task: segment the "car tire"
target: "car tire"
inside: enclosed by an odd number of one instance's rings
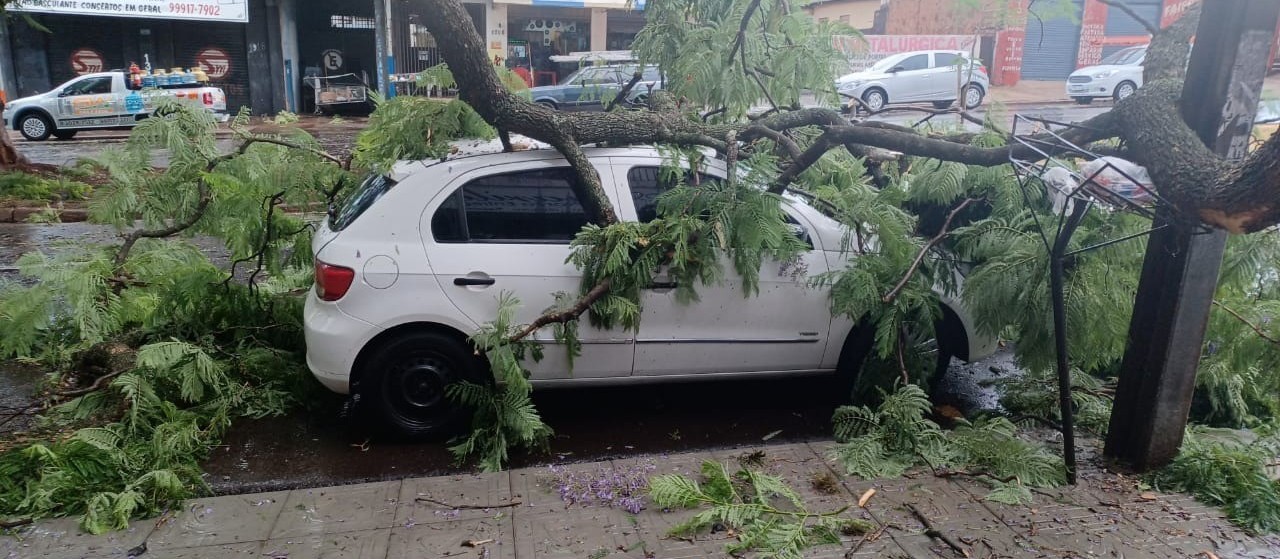
[[[76,130],[56,130],[51,134],[59,140],[69,140],[75,137],[78,131]]]
[[[43,141],[47,139],[52,135],[54,128],[49,118],[39,113],[27,113],[18,120],[17,127],[24,138],[31,141]]]
[[[468,423],[470,410],[447,397],[446,387],[454,382],[493,383],[482,360],[476,357],[468,344],[459,338],[435,332],[406,332],[379,345],[365,362],[358,391],[366,417],[391,435],[412,439],[442,438],[455,434]]]
[[[557,104],[554,102],[546,100],[540,100],[535,103],[542,106],[543,106],[552,110],[557,110],[558,108]]]
[[[875,325],[862,320],[851,331],[846,338],[841,350],[830,392],[837,399],[836,404],[846,404],[851,402],[866,360],[872,353],[875,340]],[[928,381],[933,382],[947,372],[952,358],[956,353],[950,342],[939,339],[936,348],[934,369]],[[935,326],[935,332],[943,332],[946,327],[946,321],[939,321]]]
[[[1136,84],[1130,81],[1124,81],[1117,85],[1114,91],[1113,96],[1115,101],[1120,101],[1134,94],[1137,88]]]
[[[637,108],[643,109],[648,107],[648,94],[642,93],[632,98],[629,103],[632,107]]]
[[[873,113],[882,110],[888,104],[888,100],[886,92],[879,88],[870,88],[861,96],[866,109]]]
[[[966,110],[972,110],[981,106],[985,96],[985,92],[981,86],[972,83],[965,86],[961,93],[961,97]]]
[[[1077,104],[1082,105],[1090,105],[1093,101],[1093,97],[1074,97],[1073,99]]]
[[[955,102],[954,100],[949,100],[945,101],[936,101],[932,102],[933,108],[940,110],[944,110],[949,108],[953,106]]]

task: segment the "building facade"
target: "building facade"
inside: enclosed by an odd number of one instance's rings
[[[876,24],[877,16],[886,0],[816,0],[805,5],[803,9],[820,22],[836,22],[844,24],[865,34],[879,34]]]

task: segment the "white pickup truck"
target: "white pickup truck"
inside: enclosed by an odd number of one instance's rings
[[[133,87],[124,71],[84,74],[48,92],[15,100],[6,104],[3,111],[4,129],[14,128],[29,140],[42,141],[51,136],[61,139],[70,139],[80,130],[91,129],[130,128],[153,113],[158,99],[168,97],[188,100],[226,119],[226,95],[220,88],[194,84],[142,89]]]

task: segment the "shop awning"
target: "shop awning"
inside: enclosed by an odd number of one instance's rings
[[[643,10],[647,0],[527,0],[492,0],[497,4],[507,4],[528,5],[542,7],[587,8],[600,8],[626,10]]]

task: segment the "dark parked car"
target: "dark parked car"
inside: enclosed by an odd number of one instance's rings
[[[639,66],[633,65],[624,65],[585,66],[569,75],[560,84],[530,88],[533,101],[554,108],[565,110],[602,110],[631,79]],[[644,104],[649,94],[661,88],[661,75],[656,67],[648,67],[643,70],[641,81],[632,88],[625,102],[634,105]]]

